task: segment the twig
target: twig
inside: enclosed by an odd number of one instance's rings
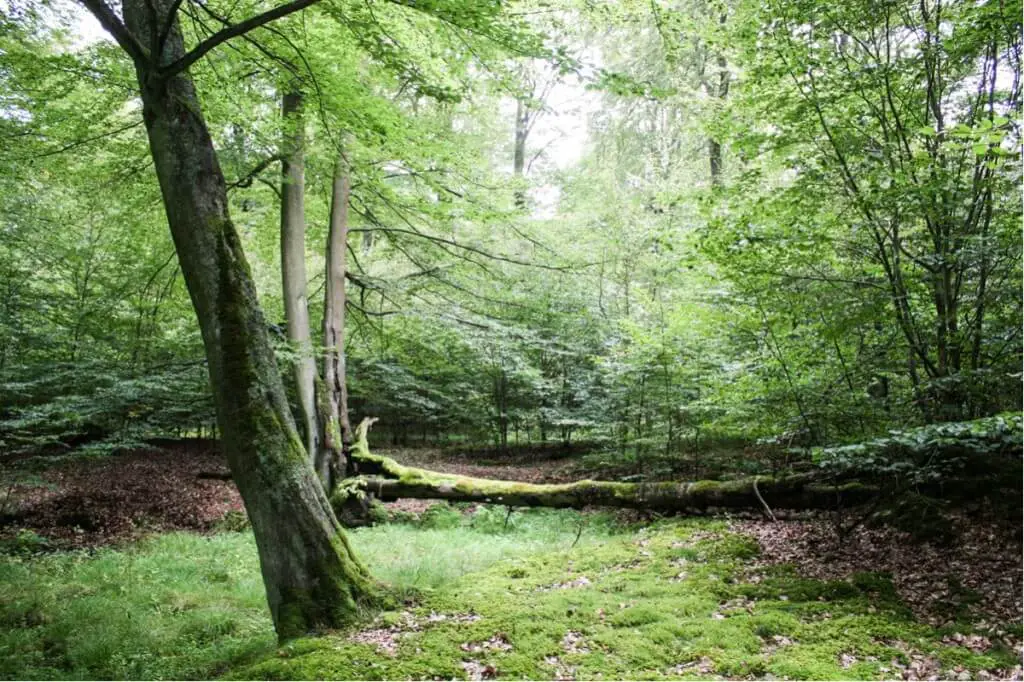
[[[758,482],[759,476],[755,476],[753,483],[753,490],[758,500],[759,500],[768,516],[773,522],[777,521],[777,518],[761,494],[758,488]]]
[[[579,541],[580,539],[586,523],[586,517],[581,517],[576,536],[570,548],[573,549]]]

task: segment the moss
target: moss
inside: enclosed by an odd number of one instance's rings
[[[686,490],[687,494],[696,495],[715,493],[722,489],[722,483],[715,481],[696,481],[688,484]]]
[[[760,548],[758,542],[749,536],[728,533],[716,538],[702,541],[698,546],[706,550],[709,556],[715,558],[745,560],[752,559],[760,554]]]
[[[870,596],[890,601],[894,601],[898,599],[897,594],[890,575],[888,574],[872,572],[863,572],[852,575],[849,581],[853,587]]]
[[[471,481],[464,479],[458,479],[453,486],[455,490],[465,494],[472,494],[478,491]]]
[[[620,610],[608,620],[616,627],[629,627],[656,623],[664,619],[667,614],[655,605],[639,605]]]
[[[784,567],[758,567],[759,583],[744,582],[755,550],[749,539],[730,533],[724,523],[706,520],[662,521],[635,535],[611,539],[603,544],[519,558],[465,577],[447,588],[426,594],[412,612],[421,625],[400,638],[396,657],[385,656],[370,646],[350,641],[346,632],[310,641],[287,655],[272,657],[232,674],[252,678],[464,678],[461,662],[471,660],[495,666],[500,678],[553,678],[560,667],[573,667],[577,678],[637,679],[782,676],[798,679],[873,679],[886,676],[882,668],[905,653],[895,641],[939,659],[947,669],[960,664],[970,671],[1008,666],[1012,657],[996,652],[980,655],[941,643],[943,632],[915,622],[896,599],[888,575],[861,574],[844,581],[811,581]],[[469,652],[462,647],[486,641],[500,633],[512,649]],[[429,613],[476,614],[477,620],[426,621]],[[374,627],[400,626],[405,616],[386,614]],[[854,656],[853,663],[843,668],[841,655]]]
[[[371,523],[386,523],[392,520],[388,510],[378,499],[372,499],[369,504],[369,508],[368,513]]]

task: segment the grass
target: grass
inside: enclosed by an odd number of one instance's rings
[[[382,613],[353,630],[276,646],[264,603],[253,543],[247,534],[167,535],[121,550],[0,559],[0,678],[131,678],[354,679],[461,678],[489,667],[501,678],[547,678],[570,674],[579,679],[682,679],[720,676],[810,679],[882,679],[900,676],[898,666],[927,665],[944,675],[1014,667],[1015,653],[994,648],[982,654],[941,641],[949,631],[918,624],[898,600],[886,575],[864,574],[847,581],[823,582],[802,579],[785,567],[754,568],[757,545],[714,520],[663,521],[642,530],[618,527],[606,517],[590,517],[575,547],[580,516],[573,512],[537,511],[513,514],[506,527],[504,509],[485,509],[467,516],[441,506],[419,525],[393,524],[352,532],[354,544],[374,573],[415,599],[406,609]],[[377,647],[382,638],[397,648],[392,654]]]
[[[260,577],[254,544],[247,534],[225,533],[208,537],[186,534],[167,534],[122,550],[102,550],[92,555],[82,552],[26,557],[9,557],[0,562],[0,676],[6,679],[45,678],[205,678],[273,647],[275,643]]]
[[[86,552],[26,554],[43,543],[21,543],[16,555],[0,556],[0,679],[78,678],[83,679],[191,679],[217,676],[276,647],[259,571],[255,545],[250,534],[226,532],[210,536],[182,533],[164,534],[124,548]],[[442,506],[417,525],[393,524],[350,532],[358,553],[379,579],[391,583],[403,596],[427,595],[463,576],[504,560],[571,545],[579,529],[579,515],[569,512],[545,511],[513,514],[506,527],[504,509],[485,509],[468,517]],[[606,516],[588,520],[578,546],[590,546],[618,531]]]

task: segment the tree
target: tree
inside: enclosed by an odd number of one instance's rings
[[[226,185],[188,68],[216,46],[233,37],[311,4],[311,0],[298,0],[224,29],[187,52],[177,17],[178,2],[125,0],[123,23],[102,0],[82,0],[132,60],[137,76],[150,148],[177,254],[202,332],[224,450],[253,527],[270,609],[279,637],[286,639],[316,629],[339,626],[354,615],[359,603],[373,598],[372,581],[351,550],[303,448],[287,403],[256,292],[237,233],[229,215]]]
[[[345,458],[353,442],[353,433],[348,410],[347,367],[345,346],[347,253],[348,245],[348,210],[350,179],[346,160],[342,155],[337,162],[332,181],[329,227],[325,255],[325,283],[323,325],[324,365],[321,419],[325,442],[322,460],[317,462],[317,469],[329,491],[344,475]]]
[[[787,1],[745,10],[735,34],[747,79],[743,86],[743,103],[735,111],[736,138],[752,162],[736,192],[732,215],[715,220],[720,260],[743,268],[743,276],[772,273],[759,295],[771,297],[772,281],[819,292],[826,285],[875,312],[872,316],[878,332],[894,332],[879,370],[906,383],[922,419],[956,420],[991,413],[1006,404],[1009,374],[1019,355],[1020,337],[985,333],[991,314],[1006,320],[1019,315],[1018,294],[993,283],[1019,280],[1019,158],[1020,71],[1020,6],[938,2],[852,2],[835,11]],[[821,324],[816,315],[797,324]]]
[[[525,64],[518,74],[519,86],[523,91],[515,96],[516,107],[515,111],[513,149],[513,180],[522,185],[531,164],[526,161],[528,137],[539,119],[543,115],[547,97],[558,82],[558,71],[546,74],[543,67],[548,65]],[[526,205],[526,191],[522,188],[516,188],[514,195],[515,208],[525,211]]]

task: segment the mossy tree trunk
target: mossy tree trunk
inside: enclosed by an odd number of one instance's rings
[[[171,0],[123,0],[124,25],[102,3],[85,2],[135,61],[151,152],[179,262],[201,327],[224,450],[234,479],[243,497],[256,539],[270,609],[279,637],[286,639],[312,630],[340,626],[354,614],[358,603],[373,594],[373,582],[353,554],[308,459],[289,410],[253,282],[239,239],[229,216],[225,182],[188,68],[167,68],[186,54]]]

